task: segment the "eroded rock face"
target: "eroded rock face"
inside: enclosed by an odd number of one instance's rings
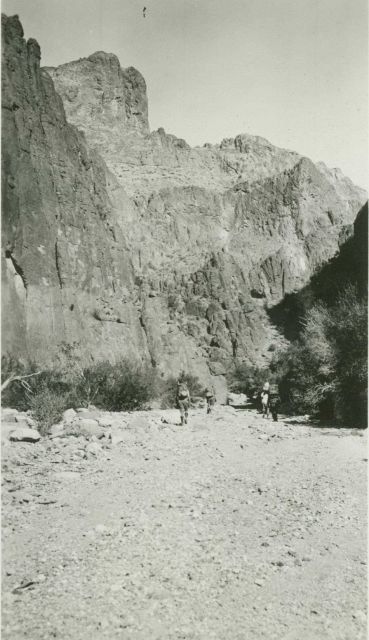
[[[330,170],[292,152],[276,148],[266,140],[245,134],[200,148],[190,148],[186,142],[160,130],[149,133],[146,88],[143,78],[134,68],[122,69],[115,55],[98,52],[85,59],[40,71],[38,46],[32,40],[25,44],[18,19],[5,19],[5,57],[3,89],[5,116],[3,120],[4,216],[6,304],[5,335],[9,349],[47,355],[62,342],[78,342],[82,357],[115,358],[123,355],[153,363],[166,375],[185,369],[197,374],[203,381],[214,375],[218,393],[224,389],[224,373],[235,358],[261,364],[268,362],[271,345],[279,342],[282,336],[270,322],[266,309],[300,288],[339,250],[343,228],[350,228],[366,196],[337,170]]]
[[[84,357],[91,355],[113,358],[125,353],[134,357],[149,358],[145,336],[140,321],[140,303],[137,299],[133,271],[123,232],[125,213],[131,206],[125,194],[108,174],[105,164],[99,156],[88,148],[81,133],[66,121],[63,105],[48,74],[40,69],[40,50],[35,40],[25,42],[21,25],[17,17],[3,18],[3,90],[2,94],[3,120],[3,256],[3,350],[18,356],[35,358],[40,361],[54,361],[62,343],[76,343]],[[108,193],[108,180],[120,203],[118,211]],[[107,322],[100,322],[95,317],[103,317]]]

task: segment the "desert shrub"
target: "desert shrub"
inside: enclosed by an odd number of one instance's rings
[[[329,337],[335,349],[335,369],[336,379],[335,412],[337,416],[358,426],[365,426],[367,419],[367,387],[368,365],[367,355],[368,351],[367,314],[367,297],[359,296],[356,288],[350,284],[339,297],[337,304],[332,308]]]
[[[175,408],[177,404],[176,396],[177,398],[177,384],[178,380],[182,381],[187,383],[192,400],[199,397],[203,397],[205,393],[205,390],[196,376],[182,371],[178,377],[172,376],[163,381],[159,390],[159,392],[161,399],[161,404],[162,408]]]
[[[283,409],[288,412],[299,413],[320,413],[326,417],[331,417],[333,405],[333,395],[335,387],[334,362],[334,349],[328,337],[330,318],[328,309],[323,305],[318,304],[308,311],[302,325],[303,329],[299,339],[293,343],[283,354],[278,353],[270,366],[277,376]]]
[[[227,380],[230,390],[235,393],[243,393],[250,397],[262,389],[263,385],[267,380],[271,381],[271,372],[267,369],[241,363],[227,374]]]
[[[71,406],[71,401],[70,394],[66,393],[62,394],[51,389],[46,386],[41,386],[30,400],[29,405],[32,417],[37,421],[38,429],[42,435],[47,435],[51,426],[61,420],[63,412]]]
[[[132,410],[136,410],[144,408],[147,403],[157,395],[158,381],[155,369],[136,365],[128,361],[122,361],[116,364],[102,363],[93,367],[83,371],[86,382],[83,383],[85,389],[89,387],[93,392],[91,398],[96,406],[102,408],[113,411]]]
[[[42,371],[39,375],[27,379],[27,386],[23,386],[21,382],[15,381],[9,385],[2,396],[2,404],[19,409],[36,411],[45,424],[51,421],[46,418],[50,414],[54,417],[59,412],[70,407],[74,408],[94,404],[100,408],[114,411],[139,409],[157,395],[158,391],[157,375],[153,367],[142,367],[125,360],[114,364],[107,362],[101,362],[85,367],[80,365],[74,357],[59,364],[57,368]],[[35,365],[12,364],[7,367],[13,373],[27,374],[38,370]],[[45,402],[45,417],[43,417],[42,406]],[[55,411],[58,406],[63,409]],[[6,379],[5,370],[2,376]]]
[[[39,375],[21,380],[14,380],[2,391],[1,398],[1,402],[2,406],[8,406],[23,411],[29,409],[29,405],[30,399],[33,394],[33,390],[39,379]],[[4,355],[1,361],[1,378],[2,384],[8,379],[14,376],[27,376],[35,373],[39,371],[34,363],[26,363],[19,360],[12,356]]]
[[[335,419],[343,422],[347,421],[356,426],[365,425],[366,418],[367,360],[367,300],[359,297],[355,287],[349,285],[341,294],[332,308],[318,303],[308,311],[303,322],[300,336],[283,354],[277,353],[272,363],[272,367],[278,379],[283,408],[290,412],[317,414],[320,418]]]

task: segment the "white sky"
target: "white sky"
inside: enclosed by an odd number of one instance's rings
[[[35,37],[42,48],[42,65],[57,65],[102,50],[117,54],[123,67],[134,66],[144,75],[148,89],[150,126],[152,130],[162,127],[193,145],[218,142],[223,138],[245,132],[265,137],[278,146],[288,148],[341,169],[358,184],[367,188],[368,164],[368,44],[367,0],[2,0],[2,11],[8,15],[19,14],[27,38]],[[147,8],[146,19],[141,15],[144,4]]]

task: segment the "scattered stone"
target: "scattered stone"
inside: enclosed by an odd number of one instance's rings
[[[16,429],[10,433],[10,440],[17,442],[32,442],[30,443],[38,442],[41,438],[41,436],[36,429],[26,428],[21,427]]]

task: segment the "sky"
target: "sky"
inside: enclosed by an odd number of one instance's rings
[[[117,55],[123,67],[134,66],[144,75],[148,90],[150,128],[154,130],[161,127],[195,146],[244,133],[262,136],[278,146],[296,151],[316,161],[324,161],[329,167],[339,167],[357,184],[368,189],[368,0],[2,0],[2,11],[8,15],[19,14],[27,38],[35,37],[41,46],[43,66],[55,66],[103,50]]]

